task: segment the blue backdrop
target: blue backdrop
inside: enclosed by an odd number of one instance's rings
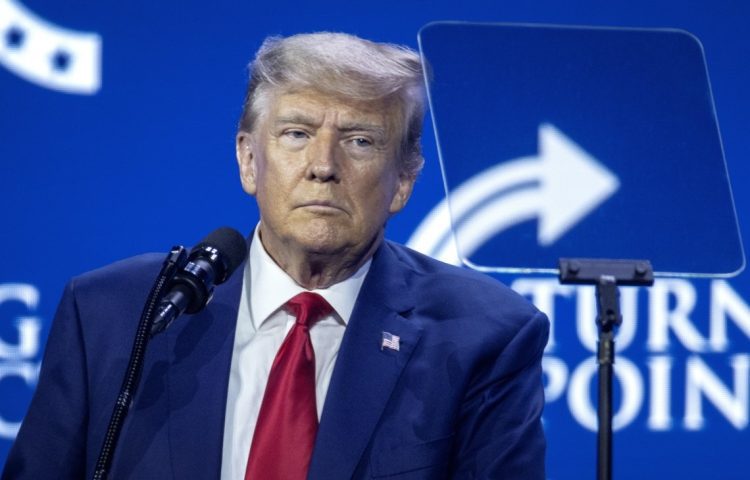
[[[750,36],[746,28],[750,5],[743,1],[721,0],[693,2],[629,0],[603,3],[594,1],[402,1],[256,2],[100,1],[0,0],[0,187],[2,268],[0,272],[0,465],[4,459],[30,399],[50,322],[65,281],[73,275],[143,251],[167,251],[174,243],[193,244],[216,226],[228,224],[248,233],[258,220],[254,202],[241,191],[234,155],[234,134],[245,86],[245,66],[265,36],[320,30],[344,31],[375,40],[415,45],[418,28],[432,20],[460,20],[683,28],[697,35],[704,44],[729,171],[732,177],[741,229],[750,237],[750,193],[743,187],[748,174],[750,107]],[[750,392],[750,272],[730,280],[663,280],[649,290],[623,290],[624,324],[620,331],[616,394],[615,474],[616,478],[747,478]],[[549,444],[548,477],[554,479],[593,478],[595,452],[594,377],[594,300],[592,289],[559,286],[555,277],[505,276],[500,278],[533,300],[553,320],[553,333],[545,358],[547,405],[544,420]],[[424,141],[427,163],[408,208],[389,223],[388,237],[405,243],[443,195],[434,139],[428,124]],[[12,16],[25,8],[39,16],[28,21]],[[93,34],[72,37],[74,31]]]

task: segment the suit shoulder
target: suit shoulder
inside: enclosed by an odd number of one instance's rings
[[[124,298],[134,295],[138,298],[143,297],[144,291],[155,281],[166,255],[157,253],[147,253],[114,262],[105,266],[77,275],[70,280],[68,287],[78,295],[92,295],[101,296],[104,292]]]
[[[510,316],[526,319],[539,314],[538,310],[525,298],[501,282],[485,274],[465,268],[450,265],[393,242],[387,242],[388,246],[400,261],[407,265],[415,274],[415,287],[423,300],[440,308],[442,312],[450,315],[467,314],[484,316],[496,314],[506,317]]]

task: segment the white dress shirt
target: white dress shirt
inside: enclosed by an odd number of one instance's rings
[[[249,451],[271,366],[279,347],[295,322],[295,317],[282,308],[287,301],[296,295],[307,290],[299,285],[276,264],[263,247],[256,227],[245,269],[229,378],[223,444],[221,480],[236,480],[244,478]],[[315,356],[317,414],[320,418],[329,384],[344,331],[351,315],[359,291],[371,264],[369,259],[353,276],[326,289],[311,290],[324,297],[333,308],[333,312],[317,322],[309,329]]]

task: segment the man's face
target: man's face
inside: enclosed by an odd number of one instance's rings
[[[400,112],[395,104],[383,101],[349,101],[312,91],[300,91],[278,95],[271,102],[268,111],[251,134],[242,132],[237,136],[237,152],[242,183],[246,192],[256,197],[261,214],[261,235],[266,248],[282,266],[288,253],[308,255],[364,255],[381,233],[387,218],[404,207],[412,189],[414,177],[401,172],[397,157],[400,141],[399,118]]]

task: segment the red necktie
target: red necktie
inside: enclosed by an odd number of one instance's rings
[[[244,480],[301,480],[306,478],[318,426],[315,384],[315,363],[314,352],[308,330],[314,323],[331,312],[332,308],[321,295],[304,291],[289,300],[286,305],[296,317],[296,322],[281,345],[272,365],[254,434]]]

